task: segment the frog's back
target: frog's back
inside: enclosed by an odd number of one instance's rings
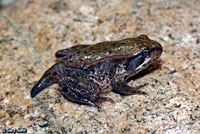
[[[145,49],[149,47],[153,47],[153,45],[157,43],[152,40],[150,40],[147,36],[143,35],[140,36],[135,38],[129,38],[117,41],[114,41],[102,42],[89,46],[74,54],[65,58],[64,60],[67,62],[70,67],[81,68],[86,68],[93,65],[103,62],[124,58],[128,58],[133,56],[140,52],[141,52],[142,49]]]

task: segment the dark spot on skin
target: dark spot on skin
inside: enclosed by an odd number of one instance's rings
[[[53,72],[53,75],[56,76],[57,74],[57,72]]]
[[[70,61],[69,59],[70,63],[73,59],[71,54],[69,57]]]
[[[93,51],[97,50],[93,47],[87,50],[91,51]]]
[[[83,61],[83,57],[80,57],[79,60],[81,63]]]
[[[139,41],[138,43],[137,41],[136,45],[140,45]]]
[[[104,51],[107,51],[108,50],[106,46],[104,49]]]

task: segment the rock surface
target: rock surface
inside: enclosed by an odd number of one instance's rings
[[[5,129],[9,129],[26,128],[28,134],[55,133],[86,134],[128,133],[132,134],[143,133],[156,134],[165,133],[172,134],[176,133],[187,134],[185,133],[195,134],[200,133],[200,5],[200,0],[145,0],[141,1],[137,0],[119,0],[107,1],[99,0],[95,1],[91,0],[41,0],[19,0],[14,3],[6,7],[0,9],[0,132]],[[94,108],[69,102],[60,93],[56,84],[45,90],[39,95],[33,99],[30,98],[30,91],[34,84],[41,76],[45,70],[55,63],[55,59],[54,54],[57,50],[73,46],[77,44],[90,44],[102,41],[117,40],[129,37],[135,37],[141,34],[145,34],[163,45],[164,51],[159,62],[155,64],[149,69],[154,71],[148,71],[133,81],[128,84],[133,85],[138,85],[146,82],[150,83],[142,90],[147,92],[148,96],[136,95],[127,96],[123,97],[112,92],[105,95],[112,97],[117,104],[103,103],[101,112]]]

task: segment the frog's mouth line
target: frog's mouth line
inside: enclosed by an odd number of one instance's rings
[[[137,74],[142,70],[143,70],[148,67],[151,63],[152,62],[158,59],[160,56],[162,52],[162,49],[161,49],[157,48],[159,49],[154,49],[150,51],[148,55],[144,57],[143,55],[142,57],[143,53],[141,53],[137,55],[132,59],[131,60],[128,64],[129,64],[127,68],[126,69],[128,76],[129,77],[125,78],[126,80],[132,76],[136,75]]]

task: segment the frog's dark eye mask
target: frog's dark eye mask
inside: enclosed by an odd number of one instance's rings
[[[146,58],[150,57],[150,55],[151,55],[149,51],[145,49],[146,50],[144,50],[140,53],[136,55],[129,59],[128,60],[128,65],[126,69],[129,73],[129,71],[137,70],[138,67],[144,63]]]
[[[153,48],[151,50],[145,49],[141,52],[137,54],[131,58],[129,58],[127,64],[128,64],[126,69],[128,74],[131,75],[135,74],[141,70],[146,68],[151,62],[159,58],[162,52],[162,47],[157,47]]]

